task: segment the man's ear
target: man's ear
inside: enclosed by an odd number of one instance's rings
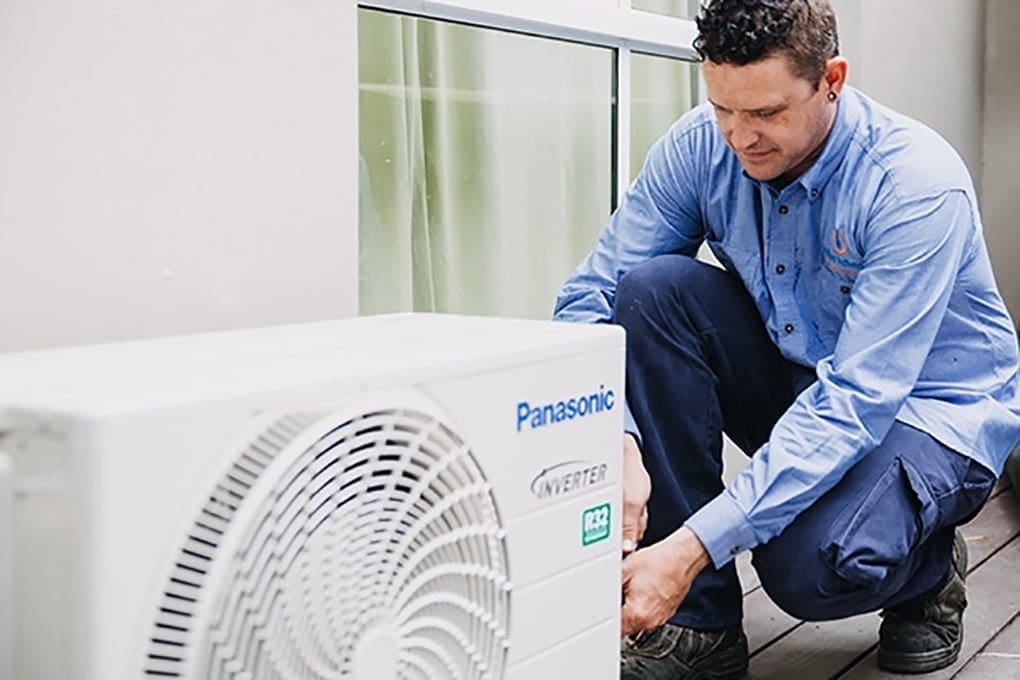
[[[830,59],[826,62],[826,66],[822,81],[822,87],[828,92],[834,93],[838,96],[843,87],[845,86],[848,72],[848,61],[843,57],[838,56]]]

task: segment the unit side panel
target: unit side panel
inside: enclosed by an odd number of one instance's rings
[[[599,624],[571,639],[521,663],[510,667],[506,674],[506,680],[562,680],[566,678],[575,678],[587,680],[619,680],[619,648],[618,637],[619,625],[616,620]],[[609,639],[613,639],[612,645],[605,642]]]
[[[67,490],[70,483],[65,443],[58,437],[17,433],[3,438],[4,450],[10,455],[14,548],[12,592],[4,596],[5,606],[13,606],[14,637],[9,647],[14,650],[13,677],[22,680],[46,680],[73,676],[69,649],[75,644],[72,627],[69,622],[79,617],[84,604],[80,598],[84,585],[79,570],[73,568],[76,555],[71,540],[76,519],[68,503]]]
[[[492,485],[504,523],[599,488],[616,489],[606,493],[609,498],[620,491],[622,447],[622,421],[624,408],[623,347],[617,350],[582,353],[555,361],[541,362],[454,380],[428,383],[421,388],[438,402],[467,441]],[[612,515],[618,519],[618,507],[614,504]],[[590,405],[577,407],[582,398]],[[580,532],[571,532],[576,542]]]
[[[505,527],[512,590],[510,664],[519,664],[558,645],[577,644],[566,656],[588,654],[593,646],[618,649],[619,641],[622,415],[624,408],[623,347],[617,350],[592,352],[462,379],[424,386],[463,434],[490,482]],[[611,632],[593,640],[584,633],[596,626]],[[580,398],[598,406],[577,409]],[[614,663],[609,673],[618,672]]]

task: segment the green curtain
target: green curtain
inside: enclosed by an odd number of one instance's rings
[[[360,243],[361,313],[420,310],[544,318],[550,314],[556,290],[589,247],[610,212],[612,55],[610,50],[363,10],[359,11],[361,196]]]
[[[361,186],[360,191],[360,313],[418,310],[539,318],[549,317],[558,287],[589,250],[609,215],[612,190],[613,50],[360,9],[359,13]],[[632,76],[632,167],[636,173],[648,147],[692,102],[691,64],[636,54]]]
[[[633,54],[631,64],[631,143],[630,164],[631,180],[637,175],[652,144],[685,112],[699,101],[700,83],[700,69],[698,65],[667,58],[637,54]]]

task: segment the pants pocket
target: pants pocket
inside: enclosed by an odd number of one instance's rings
[[[850,504],[840,515],[820,548],[822,560],[841,578],[863,587],[875,586],[881,583],[889,573],[901,564],[910,552],[927,539],[937,527],[939,520],[939,508],[923,478],[912,464],[897,457],[889,465],[871,489]]]

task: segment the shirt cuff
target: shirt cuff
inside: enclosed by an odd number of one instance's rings
[[[623,431],[627,433],[631,433],[637,441],[640,450],[642,443],[642,438],[628,404],[625,402],[624,406],[623,423]]]
[[[716,568],[720,568],[727,564],[738,554],[755,547],[758,543],[756,536],[745,514],[728,492],[725,491],[691,515],[685,524],[699,539],[705,547]]]

